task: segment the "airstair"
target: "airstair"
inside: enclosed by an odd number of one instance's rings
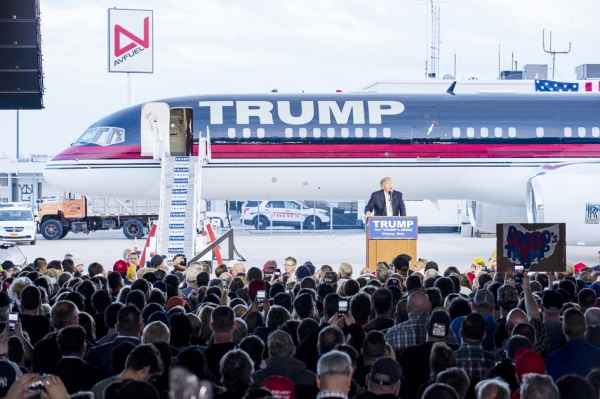
[[[158,245],[158,253],[166,255],[169,261],[177,254],[185,254],[190,255],[195,253],[194,243],[196,242],[197,232],[196,228],[197,224],[196,215],[197,192],[198,158],[191,156],[171,156],[162,159],[161,176],[161,188]]]

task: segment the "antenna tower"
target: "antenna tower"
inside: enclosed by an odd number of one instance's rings
[[[545,30],[543,30],[543,50],[547,53],[552,55],[552,79],[554,79],[555,69],[555,58],[556,54],[568,54],[571,50],[571,41],[569,41],[569,46],[568,51],[560,51],[552,50],[552,33],[550,30],[550,39],[549,50],[546,50],[545,45]]]
[[[441,42],[440,37],[440,6],[434,4],[434,0],[430,0],[431,4],[431,45],[430,49],[431,51],[431,71],[428,75],[429,78],[435,79],[439,78],[440,46]]]

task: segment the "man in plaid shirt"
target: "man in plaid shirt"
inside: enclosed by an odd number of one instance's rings
[[[407,311],[409,316],[408,320],[389,329],[385,336],[385,340],[393,349],[397,354],[406,347],[420,344],[425,342],[427,337],[427,323],[431,305],[427,296],[422,290],[412,291],[407,300]],[[446,338],[446,342],[450,344],[457,344],[456,337],[451,329]]]
[[[467,374],[471,380],[480,380],[484,378],[490,368],[494,365],[495,359],[494,355],[490,352],[484,350],[482,344],[486,334],[486,324],[484,319],[479,313],[472,313],[466,317],[461,326],[460,333],[462,340],[462,344],[459,349],[455,352],[457,367],[462,368]]]

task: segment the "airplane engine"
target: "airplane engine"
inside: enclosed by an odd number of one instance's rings
[[[595,163],[591,164],[568,164],[557,166],[548,166],[542,167],[540,172],[529,180],[527,184],[526,196],[527,218],[530,223],[566,223],[566,237],[568,245],[577,245],[596,246],[600,245],[600,164]]]
[[[525,207],[519,207],[505,206],[474,201],[468,201],[467,203],[469,216],[471,224],[473,227],[481,232],[494,233],[496,232],[496,223],[504,223],[519,222],[524,223],[527,219],[526,211]]]

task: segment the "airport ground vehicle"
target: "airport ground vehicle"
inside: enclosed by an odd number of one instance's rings
[[[27,259],[22,252],[18,246],[15,242],[0,241],[0,262],[4,262],[4,261],[8,260],[12,261],[15,265],[21,265],[25,263]]]
[[[69,231],[76,233],[87,233],[98,230],[122,229],[125,236],[130,239],[143,237],[148,231],[150,223],[158,219],[158,207],[155,201],[141,200],[95,199],[89,199],[84,196],[63,192],[61,198],[55,201],[44,201],[39,204],[38,214],[40,225],[40,232],[44,238],[49,240],[65,238]]]
[[[40,232],[44,238],[49,240],[65,238],[69,231],[76,233],[87,233],[98,230],[123,229],[124,236],[130,239],[143,237],[149,230],[150,223],[158,220],[160,206],[158,200],[142,200],[95,198],[89,198],[64,192],[60,199],[47,199],[41,200],[38,207],[40,228]],[[225,213],[215,212],[205,212],[208,218],[218,220],[223,228],[230,227],[230,221]]]
[[[310,208],[298,201],[288,200],[272,200],[270,201],[247,201],[242,207],[242,211],[241,222],[247,225],[254,225],[255,229],[262,230],[266,228],[272,223],[273,226],[291,226],[299,228],[302,222],[304,229],[319,229],[321,225],[329,223],[330,216],[328,211],[320,208]]]
[[[0,240],[15,242],[27,242],[31,245],[36,245],[36,231],[37,233],[36,219],[29,204],[19,203],[4,203],[0,205]]]

